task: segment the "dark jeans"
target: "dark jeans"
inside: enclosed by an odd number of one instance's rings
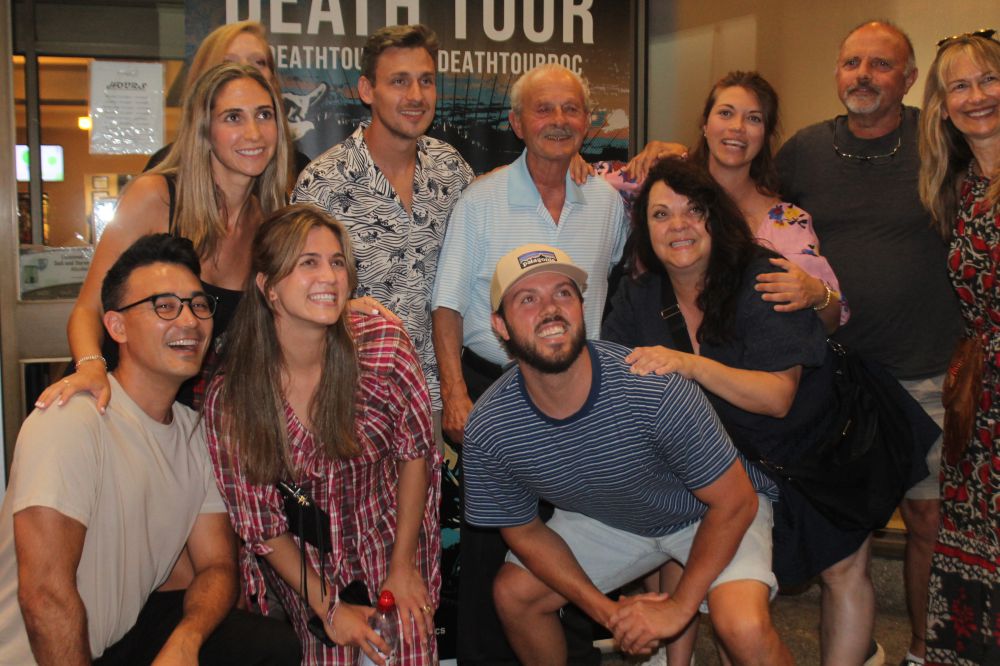
[[[220,624],[203,645],[199,653],[199,663],[203,666],[298,666],[301,659],[301,649],[298,639],[291,626],[285,622],[234,608]],[[138,617],[135,625],[116,643],[108,648],[93,664],[100,666],[137,666],[151,663],[183,616],[184,590],[166,592],[153,592]]]
[[[464,665],[491,666],[515,666],[519,663],[507,640],[493,602],[492,588],[494,579],[504,561],[508,548],[497,530],[469,526],[462,517],[459,546],[460,571],[459,578],[457,642],[456,650],[459,663]],[[566,634],[568,663],[577,666],[588,666],[600,663],[600,652],[593,647],[593,633],[590,618],[573,605],[567,605],[560,617]],[[463,375],[473,402],[498,378],[500,373],[480,359],[470,359],[463,354]],[[543,519],[551,517],[551,507],[544,502],[540,514]],[[452,445],[460,452],[461,446]]]

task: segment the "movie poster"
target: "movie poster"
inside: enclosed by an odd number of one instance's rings
[[[312,158],[346,138],[369,113],[356,94],[362,47],[368,34],[387,24],[424,23],[436,31],[442,47],[438,57],[438,97],[435,121],[429,133],[454,145],[478,174],[515,160],[523,148],[507,124],[509,88],[519,75],[541,62],[558,61],[583,75],[591,83],[594,105],[591,125],[582,150],[586,160],[627,159],[634,102],[632,95],[636,44],[636,1],[611,0],[219,0],[188,0],[185,7],[188,62],[204,36],[221,24],[250,18],[261,21],[268,28],[277,69],[282,83],[290,127],[300,149]]]

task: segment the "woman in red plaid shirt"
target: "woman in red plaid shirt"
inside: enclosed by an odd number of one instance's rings
[[[354,664],[361,649],[379,663],[384,663],[373,647],[386,652],[387,646],[367,625],[373,609],[339,600],[339,592],[353,581],[363,581],[373,597],[384,588],[395,593],[403,638],[391,662],[411,666],[436,663],[433,617],[440,588],[440,537],[438,527],[440,455],[433,443],[429,397],[416,353],[401,325],[382,317],[344,312],[357,278],[349,238],[342,225],[313,207],[293,206],[276,212],[260,226],[253,243],[251,283],[234,319],[223,373],[212,382],[204,404],[209,444],[217,479],[236,531],[244,541],[241,563],[243,591],[250,606],[269,615],[265,591],[276,593],[301,639],[305,664]],[[288,523],[278,481],[302,488],[329,517],[331,552],[323,555],[310,543],[303,544]]]

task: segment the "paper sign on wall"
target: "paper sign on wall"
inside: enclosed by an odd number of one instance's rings
[[[90,114],[92,121],[90,136],[90,154],[151,154],[164,145],[164,71],[162,63],[145,63],[93,60],[90,65]]]

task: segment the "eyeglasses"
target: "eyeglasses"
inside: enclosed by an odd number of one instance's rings
[[[125,306],[115,309],[114,312],[121,312],[150,301],[153,305],[153,310],[159,318],[169,321],[177,319],[180,315],[186,303],[192,313],[197,319],[206,320],[213,317],[217,304],[217,299],[210,294],[200,293],[188,298],[183,298],[171,293],[161,293],[152,295]]]
[[[997,31],[994,29],[981,29],[981,30],[954,35],[939,40],[936,44],[939,50],[950,43],[963,38],[978,37],[985,39],[992,39]]]

